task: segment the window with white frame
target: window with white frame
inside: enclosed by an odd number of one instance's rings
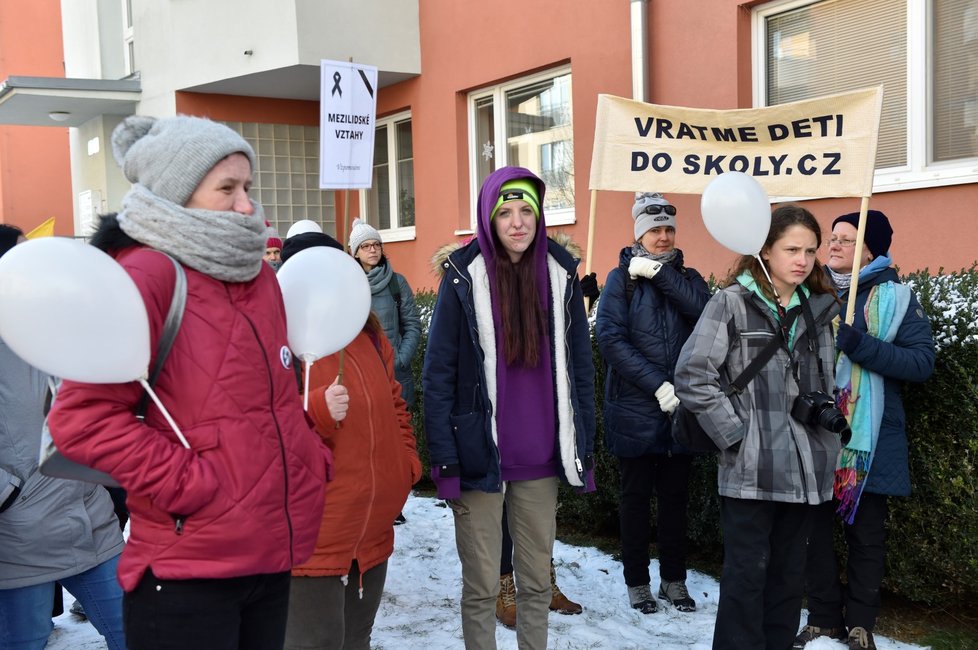
[[[469,95],[469,138],[472,220],[474,225],[476,216],[475,204],[481,184],[491,172],[506,165],[522,166],[536,173],[547,184],[544,206],[549,226],[574,223],[574,158],[571,71],[567,68],[562,68],[474,92]]]
[[[124,63],[125,71],[127,76],[133,75],[136,71],[135,51],[133,35],[133,23],[132,0],[121,0],[123,9],[123,31],[124,53]]]
[[[316,222],[326,233],[336,234],[334,191],[319,189],[319,126],[311,126],[244,122],[224,122],[227,126],[243,136],[255,150],[257,166],[253,172],[250,196],[263,205],[266,218],[282,237],[294,222],[307,219]]]
[[[371,188],[364,193],[364,202],[361,206],[361,213],[366,214],[368,222],[384,234],[384,242],[413,239],[415,235],[415,202],[412,125],[410,112],[406,112],[377,120],[373,167],[373,180]]]
[[[876,166],[875,191],[895,190],[978,181],[978,0],[781,0],[757,7],[754,17],[755,75],[755,105],[768,106],[883,84],[884,92]]]

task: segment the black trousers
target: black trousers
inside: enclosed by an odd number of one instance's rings
[[[838,518],[835,514],[836,501],[828,502],[817,507],[815,521],[808,545],[806,572],[806,592],[808,596],[809,624],[821,627],[862,627],[869,631],[873,631],[881,604],[880,591],[885,569],[885,524],[888,508],[886,495],[863,493],[852,525],[842,524],[848,551],[848,560],[846,569],[847,585],[841,584],[839,561],[833,545],[833,529]]]
[[[713,643],[714,650],[785,650],[790,647],[798,631],[804,584],[806,544],[815,510],[812,505],[740,499],[720,497],[721,524],[724,538],[724,560]]]
[[[161,649],[174,650],[281,650],[284,644],[288,611],[290,572],[218,579],[160,580],[148,570],[134,591],[124,595],[123,608],[126,643],[129,650]]]
[[[514,573],[513,562],[513,541],[509,531],[506,507],[504,502],[503,506],[501,528],[502,526],[502,539],[500,563],[500,576]]]
[[[686,579],[688,485],[692,462],[691,455],[650,454],[640,457],[619,459],[621,480],[619,509],[623,572],[626,585],[631,587],[650,584],[649,565],[649,545],[651,541],[651,498],[655,495],[657,499],[656,536],[659,555],[659,575],[663,581],[682,581]]]

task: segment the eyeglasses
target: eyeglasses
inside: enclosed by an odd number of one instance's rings
[[[673,205],[665,204],[667,205],[653,204],[645,207],[643,211],[644,213],[652,215],[657,215],[664,211],[667,215],[672,216],[676,215],[677,210]]]
[[[382,244],[379,242],[367,242],[359,245],[359,250],[365,251],[374,250],[378,250],[382,249]]]
[[[855,246],[856,240],[850,239],[844,239],[833,237],[828,241],[829,246],[836,245],[843,247],[850,247]]]

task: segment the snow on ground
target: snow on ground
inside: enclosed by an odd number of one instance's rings
[[[663,605],[656,614],[643,615],[629,607],[620,563],[597,549],[565,545],[557,541],[554,554],[559,586],[570,598],[584,604],[584,613],[575,617],[551,613],[549,647],[555,650],[629,650],[641,648],[708,650],[711,646],[717,603],[718,581],[709,576],[691,571],[686,585],[699,606],[695,613],[682,613]],[[434,650],[463,648],[459,604],[461,589],[460,565],[456,554],[451,510],[435,499],[411,496],[403,510],[408,522],[396,528],[395,552],[390,561],[385,592],[373,632],[372,643],[374,650]],[[92,626],[67,614],[55,619],[56,626],[47,646],[48,650],[94,650],[106,647]],[[515,632],[497,625],[496,637],[499,650],[516,650]],[[877,636],[879,650],[909,650],[918,647]],[[846,646],[823,638],[809,644],[806,650],[839,650]],[[652,560],[653,590],[658,590],[657,561]],[[66,594],[66,612],[72,597]]]

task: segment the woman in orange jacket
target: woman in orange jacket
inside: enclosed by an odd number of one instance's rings
[[[394,352],[377,318],[371,313],[362,331],[342,352],[317,360],[310,368],[309,413],[320,436],[334,454],[334,475],[328,486],[321,528],[312,559],[293,568],[286,640],[286,648],[359,649],[369,650],[370,636],[385,582],[388,557],[393,553],[393,524],[421,470],[409,414],[394,375]],[[327,235],[316,233],[318,241],[310,245],[339,245]],[[287,239],[282,254],[286,260],[295,252]]]

